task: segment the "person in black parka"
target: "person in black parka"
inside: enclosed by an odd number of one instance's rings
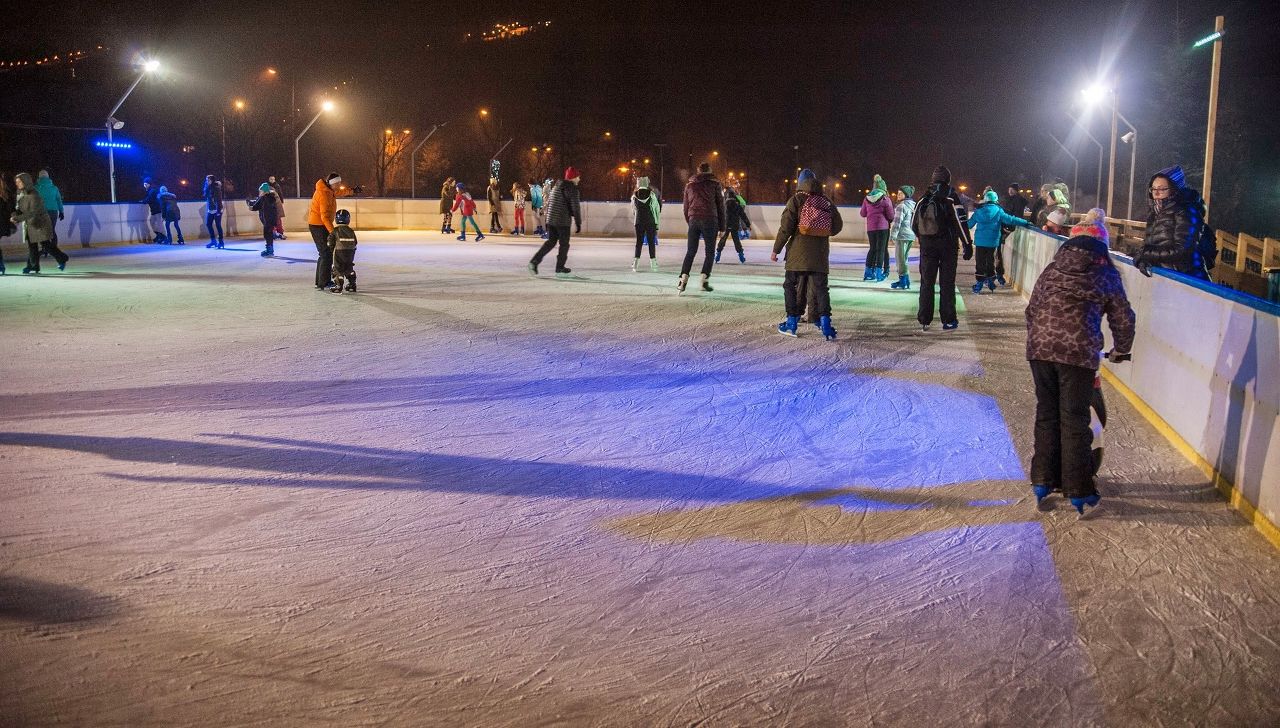
[[[1173,166],[1157,172],[1151,179],[1148,196],[1150,201],[1146,232],[1142,248],[1134,257],[1134,266],[1150,277],[1150,268],[1155,267],[1170,269],[1204,280],[1209,280],[1208,270],[1213,266],[1215,255],[1202,247],[1202,237],[1206,233],[1204,201],[1198,192],[1187,185],[1184,173],[1180,166]]]

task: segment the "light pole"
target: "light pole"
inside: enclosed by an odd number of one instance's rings
[[[1072,159],[1074,164],[1073,183],[1073,189],[1076,189],[1078,182],[1078,177],[1079,163],[1077,157],[1055,136],[1051,132],[1047,135]]]
[[[661,201],[662,194],[665,189],[665,150],[668,145],[664,143],[660,144],[653,145],[660,150],[660,176],[659,201]]]
[[[221,148],[222,156],[221,181],[225,183],[226,179],[227,156],[226,149],[226,115],[225,111],[221,115]],[[237,111],[244,111],[247,107],[246,102],[242,99],[236,99],[233,103],[233,108]]]
[[[1215,17],[1215,33],[1196,42],[1193,47],[1200,47],[1213,41],[1213,50],[1207,131],[1202,196],[1205,207],[1205,219],[1208,220],[1210,202],[1217,114],[1222,46],[1222,37],[1224,33],[1224,15]]]
[[[447,124],[447,121],[433,126],[429,133],[423,138],[413,150],[410,160],[411,172],[411,198],[416,198],[416,155],[423,146],[439,128]]]
[[[114,161],[113,131],[123,127],[123,123],[115,119],[114,115],[133,91],[140,83],[147,74],[159,70],[160,63],[153,59],[145,62],[142,71],[132,84],[120,98],[107,116],[105,125],[107,133],[109,168],[110,194],[112,203],[117,203],[116,186],[116,179]]]
[[[327,100],[322,103],[321,109],[310,121],[297,136],[295,139],[295,180],[298,199],[302,197],[301,188],[300,159],[300,140],[321,116],[326,112],[332,111],[335,108],[333,102]]]
[[[1101,196],[1102,192],[1101,181],[1103,162],[1103,153],[1104,151],[1102,143],[1095,138],[1081,122],[1079,118],[1070,117],[1089,140],[1093,142],[1098,148],[1098,160],[1096,188],[1097,202],[1101,204]],[[1072,201],[1074,209],[1074,195]]]
[[[1125,141],[1132,144],[1130,186],[1127,216],[1132,217],[1132,202],[1136,161],[1136,128],[1118,111],[1118,92],[1113,84],[1109,89],[1101,84],[1096,84],[1082,91],[1088,101],[1094,102],[1106,95],[1110,96],[1112,110],[1107,209],[1108,214],[1114,216],[1113,209],[1114,200],[1115,170],[1119,123],[1123,122],[1130,130]]]
[[[1136,155],[1137,133],[1136,128],[1121,114],[1117,113],[1118,118],[1131,130],[1129,132],[1121,136],[1121,140],[1130,145],[1131,149],[1131,165],[1127,204],[1126,220],[1133,220],[1133,198],[1135,185],[1136,165]]]

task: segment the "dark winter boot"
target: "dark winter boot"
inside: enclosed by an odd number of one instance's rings
[[[269,244],[265,246],[265,249],[259,254],[263,257],[274,257],[274,250],[273,245]]]
[[[891,284],[891,289],[910,290],[910,283],[909,276],[905,275],[901,275],[896,283]]]

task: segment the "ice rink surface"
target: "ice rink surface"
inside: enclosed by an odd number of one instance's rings
[[[1112,389],[1102,507],[1081,521],[1066,502],[1038,513],[1026,482],[1035,402],[1024,354],[1023,300],[1012,290],[972,297],[972,265],[961,263],[961,329],[921,333],[914,320],[915,295],[860,281],[865,247],[834,245],[832,296],[839,341],[826,343],[811,325],[796,340],[779,336],[782,265],[768,263],[768,242],[748,241],[746,266],[726,255],[706,293],[674,291],[683,242],[661,242],[661,273],[631,273],[628,241],[574,240],[571,281],[524,273],[535,241],[495,236],[480,244],[420,233],[364,233],[357,257],[360,293],[338,296],[313,290],[314,246],[293,238],[262,260],[259,241],[238,240],[225,251],[148,245],[76,252],[66,273],[0,278],[4,349],[0,421],[0,725],[160,726],[907,725],[1275,725],[1280,723],[1280,555],[1217,496],[1211,485]]]

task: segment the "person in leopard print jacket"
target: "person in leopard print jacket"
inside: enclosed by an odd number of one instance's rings
[[[1115,347],[1107,356],[1112,362],[1128,361],[1135,334],[1135,315],[1127,299],[1119,272],[1109,257],[1104,211],[1094,208],[1077,227],[1037,280],[1026,311],[1027,333],[1026,352],[1035,386],[1037,405],[1031,476],[1038,500],[1059,487],[1083,514],[1083,505],[1096,506],[1098,497],[1092,474],[1090,404],[1103,341],[1101,322],[1106,315]]]

